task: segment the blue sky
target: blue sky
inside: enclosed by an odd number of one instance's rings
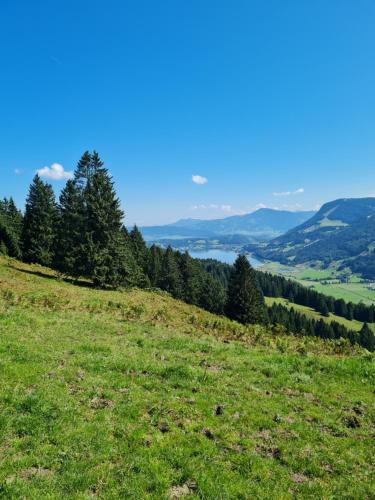
[[[36,170],[51,176],[51,165],[58,164],[52,172],[55,179],[72,170],[83,151],[97,149],[113,175],[129,223],[149,224],[166,223],[182,217],[214,218],[249,211],[260,206],[296,209],[312,209],[329,200],[340,197],[357,197],[375,194],[375,2],[371,0],[257,0],[224,0],[45,1],[2,0],[0,21],[0,57],[1,65],[0,94],[0,196],[13,195],[22,207],[29,184]],[[58,193],[65,181],[53,179],[52,183]],[[205,177],[196,183],[193,176]]]

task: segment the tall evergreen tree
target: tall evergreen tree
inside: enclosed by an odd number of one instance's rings
[[[173,297],[178,298],[182,298],[182,280],[180,272],[175,255],[171,247],[169,245],[163,256],[160,276],[159,283],[160,288],[170,293]]]
[[[252,323],[262,323],[265,319],[265,309],[264,298],[257,282],[256,275],[248,260],[245,255],[239,255],[236,260],[229,280],[227,296],[226,313],[230,318],[245,324]]]
[[[74,182],[77,187],[80,191],[84,191],[86,187],[88,182],[92,177],[96,173],[103,170],[104,172],[103,163],[95,150],[92,155],[87,150],[82,156],[79,161],[76,168],[74,175]]]
[[[147,261],[146,270],[151,286],[156,287],[159,285],[161,274],[161,268],[163,255],[160,247],[154,244],[150,248],[148,254],[148,259]]]
[[[361,346],[366,348],[369,351],[374,352],[375,350],[375,337],[374,333],[369,327],[367,323],[364,323],[364,324],[359,334],[359,342]]]
[[[122,220],[124,215],[120,207],[120,203],[115,193],[112,181],[106,170],[100,167],[88,180],[85,190],[85,214],[86,218],[84,240],[81,248],[86,257],[85,274],[92,279],[96,286],[119,286],[127,282],[129,269],[126,262],[127,252],[124,236],[122,232]]]
[[[22,239],[24,259],[28,262],[38,263],[42,265],[48,266],[52,265],[56,230],[57,212],[54,193],[51,185],[42,181],[36,174],[30,187],[27,200],[22,235]]]
[[[139,267],[145,272],[146,270],[146,266],[148,258],[148,249],[143,237],[141,233],[136,225],[134,225],[133,229],[130,231],[129,236],[133,254]]]
[[[78,277],[85,274],[84,256],[82,250],[84,228],[83,196],[81,192],[73,180],[68,180],[66,185],[60,195],[58,210],[59,217],[57,231],[57,238],[54,265],[60,271],[69,275]]]
[[[202,274],[202,270],[200,269],[199,265],[195,260],[191,258],[188,252],[184,252],[183,254],[178,256],[178,260],[183,286],[183,300],[190,304],[198,305],[199,301],[199,297],[201,290],[201,286],[200,279]]]
[[[201,286],[199,297],[199,306],[215,314],[223,314],[225,305],[225,301],[226,297],[224,288],[218,280],[208,273],[204,273],[202,277],[202,281]]]
[[[0,200],[0,253],[2,253],[17,258],[21,258],[21,235],[23,218],[22,214],[17,208],[12,198],[8,199],[4,197],[4,200]]]

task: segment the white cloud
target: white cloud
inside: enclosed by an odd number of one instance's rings
[[[40,169],[36,172],[39,176],[51,180],[57,181],[71,179],[73,178],[73,172],[65,171],[63,166],[57,163],[53,163],[50,167],[46,166]]]
[[[274,191],[273,196],[279,197],[284,196],[288,196],[302,194],[305,192],[304,188],[299,188],[293,191],[275,192]]]
[[[203,185],[207,183],[208,181],[209,180],[205,177],[198,175],[192,175],[192,182],[199,185]]]

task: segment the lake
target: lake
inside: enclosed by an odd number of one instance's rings
[[[237,257],[238,253],[234,251],[217,249],[208,249],[210,250],[194,251],[189,251],[189,253],[192,257],[202,259],[215,259],[222,262],[229,264],[233,264]],[[248,259],[253,267],[256,268],[262,265],[262,262],[249,255],[248,254]]]

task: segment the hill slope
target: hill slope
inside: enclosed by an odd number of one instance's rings
[[[283,233],[310,218],[315,212],[297,212],[281,211],[264,208],[248,214],[233,216],[221,219],[209,220],[185,219],[176,222],[165,226],[145,227],[141,228],[142,233],[146,240],[151,241],[155,241],[168,238],[210,238],[220,236],[225,236],[242,235],[254,240],[267,240]]]
[[[0,491],[3,498],[177,498],[189,494],[201,498],[245,498],[334,497],[372,498],[374,494],[372,456],[375,416],[373,394],[375,376],[372,358],[356,349],[350,356],[336,344],[309,338],[277,337],[259,327],[246,328],[174,300],[165,294],[135,290],[123,292],[100,291],[59,281],[51,270],[0,258],[0,409]]]
[[[375,243],[375,198],[363,198],[361,199],[340,199],[325,204],[312,218],[281,236],[271,241],[265,248],[257,250],[258,254],[265,258],[282,262],[295,264],[304,263],[321,263],[326,266],[339,261],[343,267],[348,266],[355,272],[360,272],[366,277],[375,277],[375,257],[373,250]]]

